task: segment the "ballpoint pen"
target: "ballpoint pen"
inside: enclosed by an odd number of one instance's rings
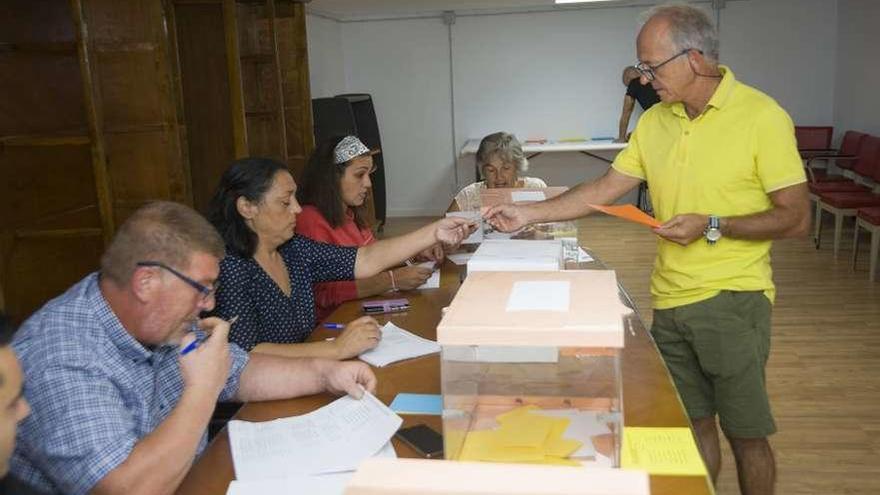
[[[329,329],[335,329],[340,330],[345,328],[345,325],[340,323],[323,323],[323,327]]]
[[[199,338],[198,336],[180,351],[180,356],[184,356],[196,349],[204,340],[204,338]],[[230,328],[237,320],[239,316],[235,316],[228,321]]]

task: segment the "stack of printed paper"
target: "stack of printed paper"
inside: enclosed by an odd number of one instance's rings
[[[504,240],[486,239],[467,262],[468,272],[487,271],[557,271],[563,268],[563,252],[561,240]]]
[[[440,346],[437,342],[422,338],[397,326],[388,321],[381,329],[381,339],[378,346],[361,354],[360,359],[376,367],[382,367],[395,362],[440,352]]]
[[[304,490],[309,493],[341,493],[348,476],[326,475],[353,471],[362,461],[375,455],[394,456],[389,440],[401,425],[402,419],[371,394],[365,393],[362,399],[358,400],[347,396],[308,414],[258,423],[233,420],[228,424],[230,445],[237,481],[230,486],[230,493],[272,493],[276,487],[280,491],[287,484],[308,481],[310,488]],[[260,490],[270,483],[274,488],[270,491]]]

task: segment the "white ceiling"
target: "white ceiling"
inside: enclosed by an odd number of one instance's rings
[[[583,8],[591,4],[575,4],[571,7],[556,7],[553,0],[312,0],[307,5],[308,10],[313,13],[326,15],[338,19],[352,19],[386,17],[399,17],[434,14],[444,11],[455,11],[459,13],[500,10],[529,10],[537,8],[544,9],[561,8]],[[597,2],[594,6],[613,4],[617,6],[638,3],[636,4],[655,3],[649,0],[615,0]]]

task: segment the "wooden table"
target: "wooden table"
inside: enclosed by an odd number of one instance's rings
[[[630,426],[677,427],[689,426],[689,421],[663,361],[639,317],[635,314],[627,318],[625,345],[622,358],[624,424]],[[390,320],[412,332],[430,339],[436,339],[436,327],[440,319],[440,310],[449,304],[460,284],[462,269],[447,260],[442,267],[440,289],[404,292],[400,295],[410,300],[411,310],[404,314],[382,315],[376,319],[382,324]],[[440,355],[432,355],[374,369],[378,379],[377,397],[388,405],[399,392],[440,394]],[[234,474],[227,432],[225,428],[217,436],[190,471],[177,491],[177,495],[224,495]],[[296,399],[245,404],[235,418],[251,421],[263,421],[308,413],[332,401],[334,397],[324,394]],[[671,477],[651,476],[651,493],[657,495],[712,494],[706,477]],[[337,309],[330,317],[330,321],[347,322],[361,315],[359,302],[349,302]],[[405,427],[424,422],[441,432],[442,426],[440,416],[403,415]],[[399,457],[419,457],[412,449],[394,438],[394,446]],[[334,331],[318,328],[309,339],[318,340],[334,335]],[[577,268],[598,268],[597,263],[580,263]]]

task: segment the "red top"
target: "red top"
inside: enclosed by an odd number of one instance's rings
[[[296,233],[320,242],[349,247],[361,247],[376,241],[370,228],[359,229],[355,223],[352,210],[347,210],[345,223],[337,228],[332,227],[316,207],[309,205],[303,205],[303,211],[297,216]],[[323,321],[339,305],[343,302],[358,298],[356,282],[352,281],[323,282],[314,285],[317,321]]]

